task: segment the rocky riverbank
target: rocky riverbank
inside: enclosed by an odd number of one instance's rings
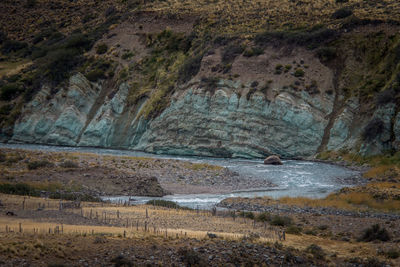
[[[400,220],[400,214],[386,213],[359,211],[358,212],[341,209],[338,209],[330,207],[308,207],[292,206],[281,204],[277,204],[265,205],[253,203],[252,199],[234,198],[228,198],[230,199],[225,199],[218,204],[219,207],[235,210],[254,211],[259,212],[280,213],[293,214],[314,215],[318,216],[327,215],[348,216],[358,218],[375,218],[393,220]]]
[[[269,187],[273,186],[270,182],[259,179],[249,179],[222,167],[207,164],[167,159],[156,159],[152,158],[99,155],[95,154],[36,151],[2,148],[0,152],[0,167],[2,171],[0,175],[0,182],[10,184],[27,183],[41,190],[63,190],[72,192],[77,191],[94,196],[134,195],[139,196],[162,196],[168,194],[214,193],[221,193],[260,187]]]

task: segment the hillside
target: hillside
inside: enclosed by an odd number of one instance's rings
[[[0,139],[4,142],[22,142],[77,146],[93,146],[135,149],[158,153],[234,157],[260,157],[275,153],[288,158],[306,158],[330,150],[366,155],[398,152],[400,144],[399,94],[400,90],[400,4],[396,1],[243,1],[84,1],[30,1],[4,1],[0,4],[1,18],[1,63]]]

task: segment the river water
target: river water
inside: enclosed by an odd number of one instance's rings
[[[245,191],[238,191],[225,194],[202,194],[170,195],[160,198],[129,196],[104,197],[105,200],[118,201],[127,201],[134,199],[131,203],[143,203],[149,200],[156,199],[162,199],[174,201],[183,206],[194,208],[206,209],[213,206],[222,200],[229,197],[258,197],[267,196],[275,198],[285,196],[298,197],[321,198],[343,187],[356,185],[361,183],[360,173],[346,168],[330,164],[306,161],[288,160],[283,160],[283,165],[264,165],[261,159],[248,160],[246,159],[228,159],[212,158],[186,157],[163,155],[158,155],[136,151],[81,147],[69,147],[25,144],[0,144],[0,148],[14,148],[32,150],[39,150],[59,152],[73,152],[92,153],[104,155],[136,156],[158,158],[185,160],[196,163],[205,163],[222,166],[227,168],[251,179],[263,179],[271,182],[277,186],[273,187],[266,187],[253,189]]]

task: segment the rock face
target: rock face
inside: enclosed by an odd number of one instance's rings
[[[282,161],[280,160],[279,156],[273,155],[268,157],[264,160],[264,164],[269,165],[283,165]]]
[[[329,127],[329,117],[334,107],[334,96],[326,94],[311,95],[305,91],[296,91],[289,89],[271,89],[272,99],[257,92],[248,97],[241,97],[236,91],[240,84],[227,80],[220,80],[214,95],[198,84],[174,95],[170,104],[158,117],[150,121],[138,116],[147,99],[143,99],[135,106],[128,107],[126,102],[129,90],[129,86],[123,82],[112,94],[104,94],[104,85],[91,83],[80,73],[70,77],[68,88],[59,90],[55,95],[51,95],[51,89],[45,86],[24,109],[22,115],[14,125],[14,134],[9,142],[21,142],[76,146],[90,146],[135,149],[155,153],[204,156],[257,158],[275,154],[292,158],[303,158],[315,155],[328,131],[326,149],[355,149],[367,155],[381,153],[392,145],[399,146],[400,134],[400,120],[394,105],[389,103],[376,110],[373,117],[382,120],[384,128],[376,138],[368,142],[363,142],[361,135],[370,118],[362,118],[357,112],[359,106],[356,99],[348,99]]]

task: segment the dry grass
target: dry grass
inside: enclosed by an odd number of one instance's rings
[[[93,215],[97,212],[100,216],[103,212],[107,212],[107,223],[103,225],[88,224],[84,225],[65,224],[12,217],[0,217],[0,235],[4,236],[6,228],[18,235],[38,235],[47,236],[50,230],[52,237],[57,226],[62,235],[96,236],[100,235],[138,239],[157,237],[184,238],[208,239],[207,232],[216,233],[218,237],[228,240],[239,240],[254,233],[259,234],[260,238],[253,239],[252,242],[265,243],[276,241],[275,229],[264,229],[263,224],[257,224],[254,228],[252,220],[242,218],[234,220],[228,217],[218,216],[213,216],[208,212],[202,212],[170,209],[145,205],[124,207],[119,207],[113,204],[90,203],[85,202],[82,210],[68,210],[88,217],[91,211]],[[329,240],[323,237],[304,235],[296,235],[286,234],[286,240],[281,243],[286,246],[291,246],[298,249],[303,249],[312,244],[317,244],[330,253],[335,253],[339,257],[375,255],[371,244],[363,243],[352,243],[334,240]],[[2,202],[8,206],[13,205],[17,207],[23,198],[19,196],[0,195]],[[33,207],[44,200],[40,198],[28,198],[26,208]],[[57,209],[58,201],[49,200],[51,209]],[[15,248],[16,254],[25,249]],[[21,222],[22,233],[18,233]],[[0,246],[7,241],[2,239]],[[144,222],[148,224],[145,232]],[[139,228],[135,228],[138,222]],[[146,209],[148,214],[146,219]]]
[[[213,31],[226,34],[235,34],[239,33],[244,35],[258,32],[268,29],[273,29],[297,27],[297,28],[320,24],[326,24],[333,28],[337,27],[344,21],[340,20],[336,20],[331,17],[334,12],[340,8],[345,7],[352,8],[355,16],[362,19],[378,19],[385,20],[389,19],[398,20],[398,15],[400,12],[400,3],[396,0],[374,1],[354,0],[347,3],[337,3],[332,0],[305,0],[300,2],[288,0],[259,0],[255,1],[237,0],[221,0],[211,1],[207,0],[191,1],[182,1],[166,0],[168,1],[154,2],[150,3],[145,9],[159,12],[171,15],[180,16],[196,15],[204,18],[203,24],[198,27],[208,28]]]

